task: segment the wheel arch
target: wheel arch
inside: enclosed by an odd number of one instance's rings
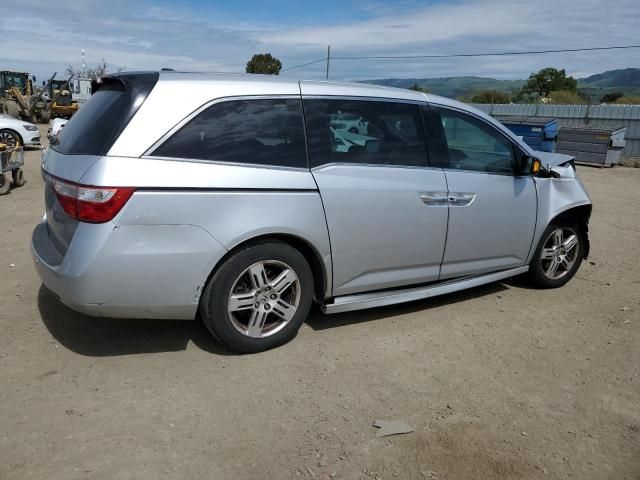
[[[18,131],[13,129],[9,127],[4,127],[6,128],[0,128],[0,131],[4,131],[5,130],[11,132],[16,135],[20,143],[20,146],[24,146],[24,141],[22,136]]]
[[[220,267],[224,264],[227,259],[238,251],[255,244],[271,241],[279,241],[286,244],[299,251],[306,259],[312,271],[314,282],[314,297],[315,301],[320,302],[326,298],[326,292],[328,291],[330,276],[319,252],[313,246],[310,242],[298,236],[292,234],[278,233],[265,233],[244,240],[235,245],[231,248],[225,254],[216,264],[208,276],[204,285],[201,291],[201,299],[207,285]]]

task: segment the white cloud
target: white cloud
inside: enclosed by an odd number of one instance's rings
[[[469,3],[449,6],[443,5],[412,10],[401,15],[389,16],[366,21],[320,27],[312,27],[265,34],[260,39],[266,43],[290,45],[295,44],[304,46],[311,45],[318,46],[328,42],[338,48],[348,49],[353,48],[386,48],[422,42],[425,46],[428,42],[439,41],[462,36],[485,35],[489,34],[512,35],[523,32],[522,27],[527,23],[520,21],[528,15],[517,3],[511,2],[486,3],[482,2]],[[527,25],[527,31],[531,31],[532,25]],[[489,22],[478,20],[490,18]]]
[[[157,69],[163,67],[207,71],[241,71],[252,53],[268,51],[282,59],[285,67],[321,58],[330,42],[334,56],[462,53],[466,52],[564,48],[640,43],[637,26],[640,15],[640,3],[634,0],[603,1],[529,0],[463,0],[432,5],[411,1],[390,2],[368,1],[362,4],[366,19],[336,17],[334,25],[297,27],[289,25],[252,23],[251,12],[235,19],[228,12],[196,11],[184,6],[159,6],[141,2],[60,0],[53,3],[43,0],[31,0],[29,12],[14,10],[0,18],[3,45],[0,62],[4,68],[27,70],[44,77],[55,70],[62,72],[67,64],[80,65],[80,49],[86,49],[88,64],[96,64],[104,57],[109,64],[134,69]],[[349,79],[392,77],[428,77],[462,75],[478,75],[502,78],[524,78],[531,72],[548,65],[561,67],[580,75],[640,64],[640,50],[560,54],[531,56],[412,60],[332,61],[332,78]],[[323,78],[325,65],[318,64],[282,74],[312,78]]]

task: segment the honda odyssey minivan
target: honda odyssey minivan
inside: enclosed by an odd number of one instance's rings
[[[87,314],[112,317],[194,319],[199,311],[208,329],[222,342],[240,352],[256,352],[283,344],[295,335],[315,301],[325,313],[344,312],[426,298],[522,275],[541,288],[561,287],[574,275],[589,250],[588,231],[591,203],[569,156],[535,151],[489,116],[462,103],[424,93],[360,84],[292,80],[274,77],[144,72],[104,76],[91,97],[43,153],[42,172],[45,183],[45,216],[31,237],[35,265],[44,284],[67,306]],[[358,128],[335,128],[337,118],[358,119]]]

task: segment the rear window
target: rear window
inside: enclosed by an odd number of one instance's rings
[[[274,98],[225,101],[213,105],[198,115],[152,153],[156,156],[244,164],[267,165],[301,168],[307,168],[307,161],[305,144],[303,119],[300,99]]]
[[[85,105],[80,108],[60,133],[51,143],[51,148],[60,153],[72,155],[105,155],[137,111],[157,82],[158,73],[140,73],[138,74],[127,74],[111,77],[105,77],[102,84],[94,88],[95,93],[89,99]]]

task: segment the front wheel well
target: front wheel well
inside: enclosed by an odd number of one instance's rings
[[[254,244],[270,241],[279,241],[287,244],[301,253],[307,261],[312,271],[314,282],[314,299],[321,302],[325,297],[327,274],[324,267],[319,253],[305,240],[299,237],[288,234],[266,234],[245,240],[232,248],[220,259],[208,277],[206,282],[202,289],[203,292],[211,279],[219,268],[224,264],[227,259],[239,250],[249,247]]]
[[[587,258],[589,253],[590,248],[588,232],[588,226],[590,217],[592,210],[592,205],[582,205],[571,208],[559,214],[551,220],[550,224],[574,224],[578,226],[585,242],[585,247],[584,258]]]

